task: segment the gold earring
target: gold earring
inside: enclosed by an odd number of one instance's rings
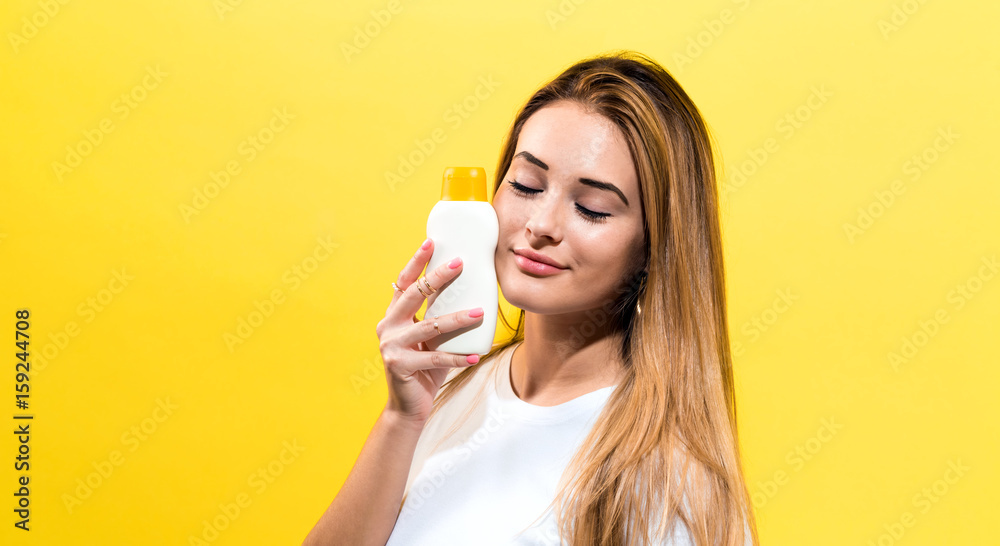
[[[641,294],[644,290],[648,274],[648,272],[645,268],[640,274],[640,280],[638,292]],[[636,313],[641,315],[641,307],[637,297]]]

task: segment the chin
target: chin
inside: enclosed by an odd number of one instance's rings
[[[513,306],[524,311],[539,314],[550,314],[560,311],[560,307],[564,305],[566,301],[559,293],[542,285],[545,280],[531,277],[518,271],[514,273],[522,277],[513,281],[500,282],[500,289],[504,300]],[[533,283],[538,283],[533,286],[529,286]]]

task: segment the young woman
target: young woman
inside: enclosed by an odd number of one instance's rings
[[[499,544],[574,546],[651,544],[708,546],[757,544],[756,527],[740,461],[727,320],[715,170],[708,129],[691,99],[660,65],[639,53],[623,52],[581,60],[536,92],[518,114],[502,149],[492,201],[501,225],[495,259],[498,282],[505,299],[521,311],[512,337],[482,358],[430,351],[425,344],[437,335],[479,323],[482,309],[415,319],[425,297],[462,273],[461,257],[419,277],[434,250],[427,239],[399,275],[386,315],[376,327],[389,388],[389,398],[344,486],[304,542],[308,544],[470,545]]]

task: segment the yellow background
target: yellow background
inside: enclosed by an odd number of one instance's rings
[[[494,170],[502,138],[518,108],[538,86],[586,55],[622,48],[643,51],[670,69],[702,110],[718,142],[726,183],[723,218],[742,445],[764,544],[982,544],[993,541],[1000,437],[996,423],[1000,279],[984,264],[999,254],[996,158],[1000,59],[994,28],[1000,9],[990,2],[844,1],[578,2],[282,2],[244,1],[3,2],[0,55],[0,330],[12,341],[17,308],[31,312],[31,532],[14,529],[16,435],[0,439],[2,544],[192,544],[298,544],[337,492],[386,396],[374,329],[392,295],[389,284],[419,245],[446,166],[469,165]],[[15,346],[10,342],[0,385],[0,420],[14,429]],[[393,187],[385,179],[411,153],[421,164]],[[257,323],[248,339],[226,345],[243,319]],[[890,363],[907,338],[919,348],[904,363]],[[67,146],[90,153],[66,173]],[[77,504],[65,502],[89,479],[96,486]],[[239,170],[213,192],[211,173]],[[844,227],[859,224],[860,208],[872,216],[860,235]],[[441,141],[421,157],[420,144],[436,132]],[[466,102],[466,117],[456,117],[455,104]]]

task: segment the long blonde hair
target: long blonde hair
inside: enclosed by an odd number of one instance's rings
[[[536,92],[519,112],[504,143],[495,178],[494,196],[509,168],[522,127],[532,114],[555,101],[570,100],[611,120],[623,132],[637,170],[644,213],[646,245],[644,268],[620,293],[608,312],[619,339],[623,376],[595,424],[563,475],[562,488],[555,501],[559,525],[570,546],[611,546],[649,543],[648,531],[657,528],[656,537],[681,520],[697,546],[743,546],[745,527],[758,545],[755,520],[741,465],[726,307],[723,260],[716,175],[709,132],[696,106],[664,67],[640,53],[621,51],[579,61]],[[432,415],[481,368],[475,365],[456,374],[443,387],[435,401]],[[513,328],[501,311],[501,319],[514,334],[508,341],[493,348],[487,359],[524,337],[524,310]]]

